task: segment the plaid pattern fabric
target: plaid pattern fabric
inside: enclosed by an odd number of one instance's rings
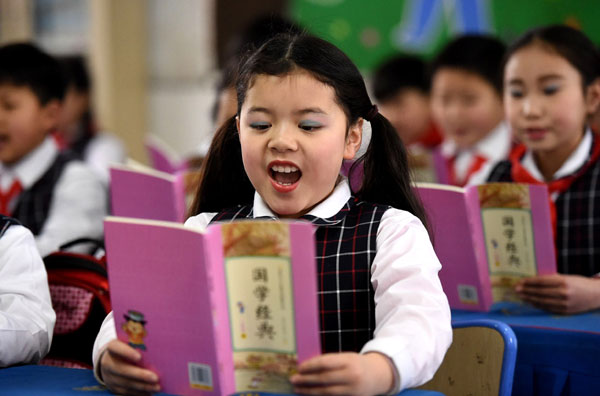
[[[600,161],[596,161],[587,171],[573,182],[567,190],[559,194],[555,202],[557,217],[557,232],[556,236],[557,260],[557,269],[559,273],[592,276],[600,272]],[[499,181],[511,182],[511,162],[503,161],[496,166],[491,173],[488,181],[492,182]]]
[[[23,191],[19,196],[17,204],[12,216],[17,219],[35,235],[39,234],[48,216],[52,200],[55,187],[67,163],[74,158],[69,154],[62,153],[58,155],[53,163],[43,175],[30,188]]]
[[[13,219],[13,218],[2,215],[0,215],[0,237],[4,236],[3,235],[11,225],[15,225],[20,224],[17,220]]]
[[[376,253],[376,237],[379,224],[384,213],[390,207],[363,202],[351,197],[340,212],[331,218],[324,219],[308,215],[302,217],[316,225],[316,245],[321,342],[323,352],[360,351],[364,344],[372,338],[375,325],[375,315],[374,292],[371,282],[371,266]],[[240,206],[233,209],[220,212],[212,221],[217,222],[229,221],[238,218],[253,218],[252,206]]]

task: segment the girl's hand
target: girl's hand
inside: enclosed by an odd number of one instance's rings
[[[103,353],[100,359],[100,372],[103,380],[110,391],[120,394],[133,395],[146,395],[152,392],[156,392],[160,391],[160,386],[158,382],[158,376],[153,372],[135,365],[141,360],[141,353],[120,340],[113,340],[107,344],[107,348]]]
[[[334,353],[317,356],[304,362],[298,367],[298,373],[289,378],[294,386],[294,392],[309,395],[372,395],[388,393],[392,389],[393,383],[393,369],[387,357],[378,353],[359,354],[355,353]]]
[[[523,279],[515,286],[515,290],[523,300],[539,308],[549,311],[562,314],[569,314],[578,313],[600,308],[600,278],[590,278],[578,275],[552,274]]]

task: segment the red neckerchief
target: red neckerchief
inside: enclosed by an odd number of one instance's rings
[[[486,158],[476,153],[471,160],[471,162],[464,179],[459,181],[457,178],[454,165],[455,165],[456,156],[452,156],[446,160],[447,169],[448,169],[449,180],[449,184],[461,187],[465,186],[470,177],[479,170],[487,162]]]
[[[550,196],[556,192],[560,194],[568,189],[574,181],[584,174],[587,170],[600,156],[600,139],[594,138],[592,150],[590,157],[582,167],[574,173],[559,179],[548,182],[541,181],[533,177],[521,164],[521,160],[526,151],[526,147],[522,144],[517,145],[510,154],[511,170],[511,176],[514,182],[520,183],[537,184],[547,184]],[[554,234],[556,238],[557,217],[556,210],[554,201],[550,198],[550,204],[551,216]]]
[[[443,138],[441,133],[439,129],[435,123],[431,122],[426,130],[421,137],[413,143],[418,143],[422,145],[427,148],[433,148],[438,146],[442,142]]]
[[[15,180],[7,191],[0,190],[0,214],[8,216],[12,215],[9,207],[12,201],[17,198],[22,191],[22,186],[19,180]]]

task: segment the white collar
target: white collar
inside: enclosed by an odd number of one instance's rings
[[[8,177],[2,177],[2,186],[6,188],[5,184],[11,184],[15,178],[19,180],[24,189],[30,188],[47,170],[55,159],[58,154],[58,149],[54,141],[51,137],[46,137],[44,141],[15,164],[10,166],[0,164],[0,175],[5,175]]]
[[[347,179],[343,178],[336,186],[331,194],[324,200],[313,208],[308,214],[316,217],[325,219],[336,215],[345,205],[351,196],[351,191]],[[264,216],[273,217],[277,217],[267,205],[259,194],[255,191],[253,209],[253,215],[255,218]]]
[[[581,142],[557,171],[553,174],[553,180],[555,180],[569,175],[574,173],[584,165],[588,159],[592,144],[593,139],[591,129],[588,127]],[[544,177],[535,162],[532,151],[528,149],[522,160],[522,165],[532,176],[538,180],[543,181]]]
[[[507,122],[503,120],[487,135],[476,143],[470,148],[462,150],[457,146],[454,140],[450,139],[445,139],[441,146],[441,153],[447,158],[453,157],[462,153],[460,152],[469,153],[472,155],[479,154],[488,160],[495,161],[503,159],[507,157],[510,149],[511,141],[511,133],[509,128]]]

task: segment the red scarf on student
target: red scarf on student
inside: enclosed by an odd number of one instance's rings
[[[568,189],[574,181],[584,174],[587,170],[600,156],[600,138],[595,137],[592,150],[590,157],[586,162],[579,170],[572,174],[559,179],[546,182],[541,181],[535,178],[525,169],[521,163],[521,159],[526,151],[526,147],[521,143],[513,149],[510,155],[511,166],[511,175],[514,182],[520,183],[537,184],[537,185],[544,184],[548,185],[549,194],[551,195],[556,192],[560,194]],[[550,197],[550,209],[554,235],[556,239],[557,225],[557,220],[556,207],[554,202]]]
[[[453,156],[445,160],[448,171],[449,179],[449,183],[456,186],[463,187],[467,182],[472,175],[481,169],[488,159],[478,154],[475,154],[472,159],[466,174],[464,178],[459,181],[456,175],[455,170],[455,164],[456,156]]]
[[[8,216],[12,215],[9,209],[10,205],[13,200],[17,198],[22,191],[22,186],[19,180],[15,180],[12,184],[6,191],[0,190],[0,214]]]

